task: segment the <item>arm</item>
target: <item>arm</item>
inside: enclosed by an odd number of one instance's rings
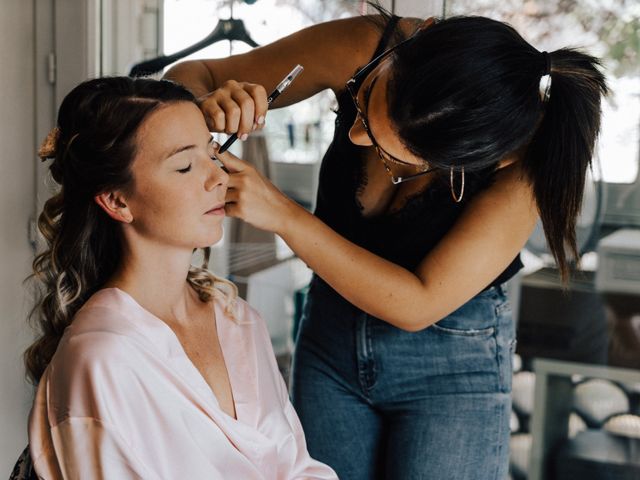
[[[355,17],[323,23],[306,28],[265,46],[258,47],[246,53],[219,59],[196,60],[181,62],[166,72],[165,78],[181,83],[198,96],[211,92],[230,80],[255,83],[271,89],[298,63],[304,66],[305,71],[287,91],[287,95],[274,101],[274,107],[282,107],[309,97],[326,88],[341,88],[360,62],[365,62],[372,52],[379,34],[373,24],[362,17]]]
[[[130,445],[118,433],[116,429],[93,418],[80,418],[74,417],[61,422],[53,428],[51,433],[56,447],[56,456],[63,478],[114,478],[126,480],[151,479],[160,479],[158,475],[152,471],[132,453]],[[36,462],[38,473],[43,474],[49,467],[44,465],[44,472]]]
[[[197,97],[211,131],[243,134],[252,132],[254,123],[262,125],[258,119],[267,115],[267,91],[271,91],[296,64],[301,64],[305,70],[288,89],[286,93],[274,101],[270,108],[284,107],[310,97],[326,88],[341,89],[358,65],[364,64],[372,53],[380,33],[372,22],[362,16],[315,25],[294,33],[273,43],[252,50],[246,53],[219,59],[185,61],[174,66],[165,74],[165,78],[184,85]]]
[[[280,235],[300,258],[325,281],[349,301],[366,312],[404,330],[416,331],[427,327],[455,310],[479,292],[503,271],[523,247],[535,226],[537,210],[531,186],[517,162],[500,170],[494,184],[471,201],[457,222],[436,247],[424,258],[415,272],[408,271],[346,240],[314,216],[284,196],[265,179],[257,181],[253,169],[226,152],[221,158],[225,164],[237,173],[231,175],[227,209],[230,215],[242,218],[260,228],[271,230]]]
[[[381,32],[372,19],[365,17],[354,17],[319,24],[306,28],[274,42],[242,54],[220,59],[194,60],[179,63],[167,71],[164,78],[183,84],[198,98],[201,108],[212,131],[243,134],[251,132],[254,123],[267,112],[267,91],[271,91],[296,64],[301,64],[305,70],[288,89],[286,93],[274,101],[270,108],[285,107],[310,97],[323,90],[329,88],[336,92],[341,91],[356,69],[368,62],[380,38]],[[402,19],[400,25],[408,34],[416,28],[417,19]]]
[[[40,381],[29,418],[29,437],[31,456],[39,478],[84,478],[159,479],[158,474],[138,456],[131,444],[120,429],[111,422],[101,419],[98,411],[105,411],[100,406],[105,398],[120,397],[114,391],[119,382],[112,377],[101,377],[99,382],[92,378],[97,371],[88,359],[92,355],[87,351],[94,348],[97,344],[86,346],[73,342],[63,341],[59,347],[58,354]],[[126,408],[121,405],[114,405],[113,412],[124,417]],[[119,359],[112,355],[106,361],[116,363]],[[134,392],[131,398],[140,399]]]

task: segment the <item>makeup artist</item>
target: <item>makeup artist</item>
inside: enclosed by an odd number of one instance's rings
[[[298,336],[293,366],[292,397],[307,436],[310,455],[332,466],[343,479],[501,479],[507,476],[512,358],[516,336],[504,284],[523,266],[518,255],[540,216],[550,248],[566,281],[570,253],[575,254],[575,224],[600,122],[600,102],[607,89],[596,59],[573,49],[539,52],[508,25],[482,17],[458,17],[440,21],[392,18],[384,13],[374,16],[344,19],[313,26],[248,53],[223,59],[183,62],[165,75],[195,92],[212,131],[238,132],[241,139],[264,125],[267,108],[265,88],[271,88],[298,62],[306,70],[272,106],[281,108],[331,88],[339,102],[334,139],[322,161],[316,210],[313,216],[281,193],[249,165],[227,152],[218,156],[230,171],[226,213],[279,235],[315,271]]]

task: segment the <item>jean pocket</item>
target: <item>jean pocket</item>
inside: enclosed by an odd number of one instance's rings
[[[467,337],[474,336],[493,336],[495,329],[493,326],[479,329],[473,328],[453,328],[440,325],[437,322],[430,327],[433,331],[444,334],[448,335],[467,336]]]
[[[494,335],[497,327],[496,303],[496,299],[486,296],[481,295],[472,299],[447,316],[442,319],[431,326],[434,332],[443,334],[470,337],[488,337]]]

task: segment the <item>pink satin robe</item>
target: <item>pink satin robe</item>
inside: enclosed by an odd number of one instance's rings
[[[54,357],[39,384],[29,421],[29,436],[31,453],[37,473],[44,479],[239,479],[337,479],[334,471],[309,456],[300,422],[289,400],[286,388],[277,366],[265,323],[258,313],[240,299],[237,305],[238,321],[231,320],[217,300],[214,304],[219,339],[229,374],[236,409],[237,421],[222,411],[210,387],[187,356],[173,331],[162,321],[143,308],[130,296],[118,288],[98,290],[81,309],[64,335]]]

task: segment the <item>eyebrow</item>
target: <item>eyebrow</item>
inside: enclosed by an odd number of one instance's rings
[[[167,159],[179,153],[196,148],[196,145],[190,144],[192,145],[188,145],[180,146],[174,149],[167,155],[166,155],[165,159]],[[207,146],[209,146],[214,140],[213,136],[209,136],[208,143],[207,141]]]

